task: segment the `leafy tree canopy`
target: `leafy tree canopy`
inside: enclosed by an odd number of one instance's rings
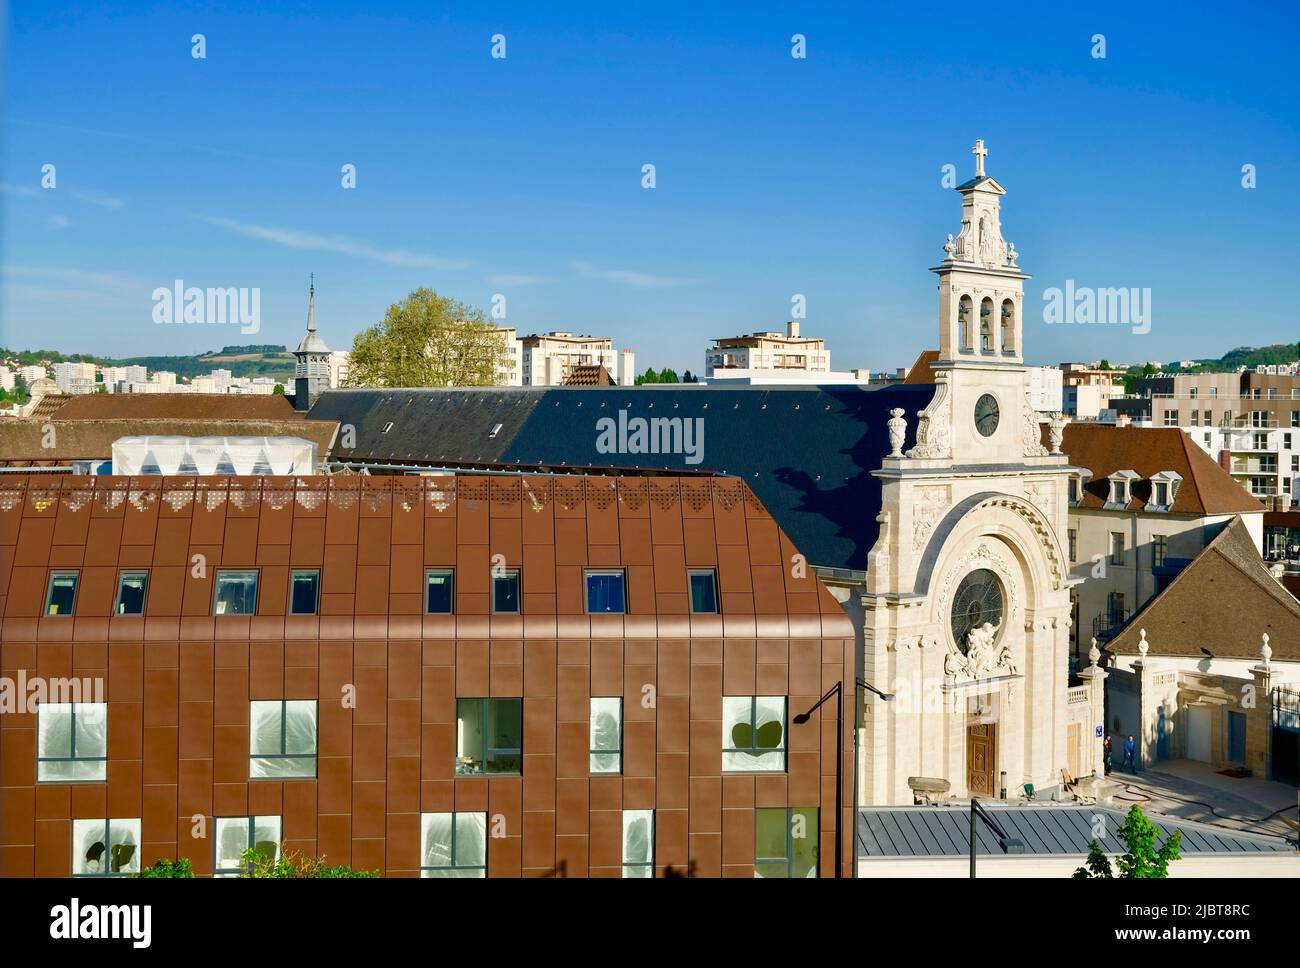
[[[509,362],[505,341],[480,310],[422,287],[409,294],[404,300],[389,306],[382,321],[357,334],[353,342],[347,386],[357,387],[413,387],[490,386],[498,383],[500,370]]]
[[[1180,858],[1181,830],[1176,830],[1158,846],[1159,829],[1147,818],[1138,804],[1134,804],[1116,832],[1118,838],[1126,847],[1125,853],[1118,855],[1115,862],[1119,870],[1118,877],[1125,879],[1155,879],[1168,877],[1168,864]],[[1098,842],[1094,840],[1091,844],[1086,865],[1077,869],[1072,876],[1077,879],[1101,879],[1115,877],[1110,862],[1102,851]]]

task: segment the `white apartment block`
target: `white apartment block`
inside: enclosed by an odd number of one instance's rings
[[[62,362],[54,364],[54,375],[55,383],[59,390],[68,394],[83,394],[96,392],[97,386],[96,382],[97,366],[92,363],[68,362]]]
[[[738,370],[747,371],[750,377],[789,375],[793,371],[830,374],[830,353],[822,339],[801,337],[799,321],[790,320],[785,334],[771,331],[736,337],[713,339],[713,345],[705,351],[705,379],[724,378],[728,373],[719,371]]]
[[[48,378],[48,372],[45,366],[39,365],[29,365],[20,367],[17,372],[26,385],[30,385],[38,380]]]
[[[602,365],[617,384],[628,385],[631,381],[625,373],[620,380],[620,354],[615,351],[612,338],[574,335],[568,332],[557,331],[548,333],[526,336],[519,339],[520,351],[519,381],[509,385],[536,386],[561,386],[576,366]],[[626,370],[634,367],[634,358],[626,350],[622,362]]]
[[[336,389],[343,386],[347,379],[350,368],[350,351],[339,350],[331,351],[328,362],[329,370],[329,388]]]
[[[1027,367],[1027,391],[1033,410],[1048,413],[1062,412],[1064,408],[1063,397],[1063,373],[1058,367],[1050,366]]]
[[[498,370],[497,379],[497,384],[504,386],[522,386],[523,368],[523,350],[515,327],[498,327],[494,330],[504,340],[506,356]]]
[[[16,384],[16,373],[5,365],[0,365],[0,389],[7,391],[14,391]]]

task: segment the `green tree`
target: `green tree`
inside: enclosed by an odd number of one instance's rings
[[[1134,804],[1116,833],[1127,850],[1116,858],[1120,879],[1159,879],[1168,877],[1168,867],[1171,862],[1180,858],[1181,830],[1176,830],[1157,847],[1160,830],[1145,816],[1139,804]],[[1078,879],[1097,878],[1109,878],[1114,876],[1109,860],[1102,851],[1096,840],[1091,843],[1086,867],[1077,868],[1073,876]]]
[[[273,389],[272,394],[275,395],[285,395],[285,387],[281,384],[277,383]]]
[[[255,848],[248,848],[241,857],[250,868],[245,876],[251,878],[291,879],[300,878],[374,878],[379,876],[379,871],[358,871],[344,865],[328,867],[322,858],[313,858],[302,853],[289,850],[281,850],[279,858],[273,859]]]
[[[160,859],[151,866],[144,868],[137,873],[130,876],[134,878],[194,878],[190,861],[184,857],[174,861],[167,859]]]
[[[652,368],[648,368],[644,374],[640,375],[635,378],[635,385],[652,384],[659,383],[660,379],[659,374]]]
[[[478,309],[421,287],[402,300],[389,306],[382,321],[356,335],[352,347],[347,385],[354,387],[427,387],[496,385],[501,368],[509,363],[505,340]]]
[[[667,367],[660,371],[658,382],[666,384],[676,384],[681,382],[675,370],[671,368]]]

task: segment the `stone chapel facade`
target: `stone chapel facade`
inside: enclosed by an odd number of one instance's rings
[[[1029,782],[1041,793],[1061,783],[1061,769],[1072,757],[1066,739],[1089,751],[1092,711],[1067,730],[1067,695],[1071,581],[1062,538],[1066,534],[1069,462],[1059,451],[1062,421],[1053,419],[1047,448],[1027,394],[1028,380],[1023,361],[1023,283],[1029,277],[1018,267],[1015,247],[1003,239],[999,206],[1006,189],[984,173],[984,142],[975,145],[976,177],[957,187],[963,201],[960,235],[949,237],[938,267],[940,349],[932,402],[915,416],[894,410],[890,436],[894,451],[875,473],[883,487],[879,537],[869,556],[863,604],[863,678],[894,697],[890,702],[866,692],[859,755],[859,803],[868,804],[912,803],[911,777],[946,779],[952,796],[999,796],[1003,772],[1008,797],[1015,799]],[[906,420],[918,419],[915,448],[901,451]],[[1081,759],[1090,774],[1095,758],[1086,751]]]

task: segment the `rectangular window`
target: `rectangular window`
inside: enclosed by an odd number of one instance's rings
[[[1193,386],[1189,388],[1189,397],[1192,399],[1196,399],[1198,395],[1198,388]]]
[[[107,740],[107,703],[41,703],[37,707],[37,782],[106,782]]]
[[[1154,569],[1163,566],[1167,552],[1167,547],[1168,541],[1167,536],[1161,535],[1152,535],[1152,564]]]
[[[1300,473],[1300,455],[1292,455],[1291,460],[1291,471],[1294,473]]]
[[[1164,410],[1164,426],[1169,427],[1178,426],[1178,410]]]
[[[1283,434],[1283,449],[1288,450],[1292,449],[1292,434],[1288,432]]]
[[[220,878],[238,877],[251,870],[251,865],[245,859],[245,852],[251,849],[273,863],[278,859],[281,839],[281,818],[277,816],[256,816],[252,817],[219,817],[214,819],[214,853],[213,876]]]
[[[522,698],[462,698],[457,700],[457,757],[455,768],[455,775],[500,774],[522,774]]]
[[[724,772],[760,772],[783,771],[786,767],[786,696],[751,696],[723,697],[723,757],[722,768]]]
[[[448,569],[426,571],[426,614],[452,614],[454,610],[454,572]]]
[[[1199,422],[1199,410],[1193,409],[1191,412],[1191,417],[1190,422],[1191,426],[1197,426]]]
[[[317,730],[317,700],[271,700],[250,702],[250,779],[312,778],[316,776]]]
[[[72,821],[72,873],[74,877],[123,877],[139,872],[139,847],[141,836],[141,823],[138,818],[98,820],[77,819]]]
[[[1120,592],[1109,592],[1107,600],[1107,610],[1108,626],[1113,627],[1122,623],[1126,620],[1125,609],[1125,595]]]
[[[494,569],[492,576],[492,611],[497,614],[518,614],[520,610],[520,577],[518,569]]]
[[[623,810],[622,862],[624,878],[654,878],[654,810]]]
[[[1111,546],[1110,563],[1113,565],[1123,565],[1125,557],[1125,546],[1123,533],[1116,532],[1111,534]]]
[[[1209,394],[1211,398],[1218,398],[1218,388],[1213,386],[1209,388]]]
[[[421,878],[486,878],[487,826],[487,813],[458,812],[454,813],[425,813],[421,815]]]
[[[604,613],[625,613],[625,576],[622,570],[586,571],[586,609],[589,614]]]
[[[1300,427],[1300,411],[1293,410],[1291,413],[1291,427]]]
[[[44,614],[48,616],[71,616],[74,610],[78,578],[78,572],[55,572],[50,575]]]
[[[590,772],[594,774],[617,774],[621,772],[622,697],[591,697],[590,702]]]
[[[290,614],[297,615],[316,615],[318,606],[319,580],[319,571],[312,570],[308,571],[294,571],[291,576],[290,607]]]
[[[1069,529],[1067,533],[1068,535],[1068,550],[1070,563],[1077,560],[1077,538],[1078,534],[1076,529]]]
[[[1168,507],[1168,484],[1164,482],[1156,482],[1153,487],[1153,503],[1158,507]]]
[[[218,571],[216,575],[213,615],[251,615],[255,612],[258,573],[254,571]]]
[[[117,595],[113,614],[134,616],[143,615],[147,585],[147,573],[143,571],[133,571],[120,573]]]
[[[691,603],[691,612],[697,614],[714,614],[718,612],[716,572],[711,569],[700,569],[688,571],[689,586]]]
[[[755,812],[755,878],[818,878],[819,835],[817,808],[757,808]]]

